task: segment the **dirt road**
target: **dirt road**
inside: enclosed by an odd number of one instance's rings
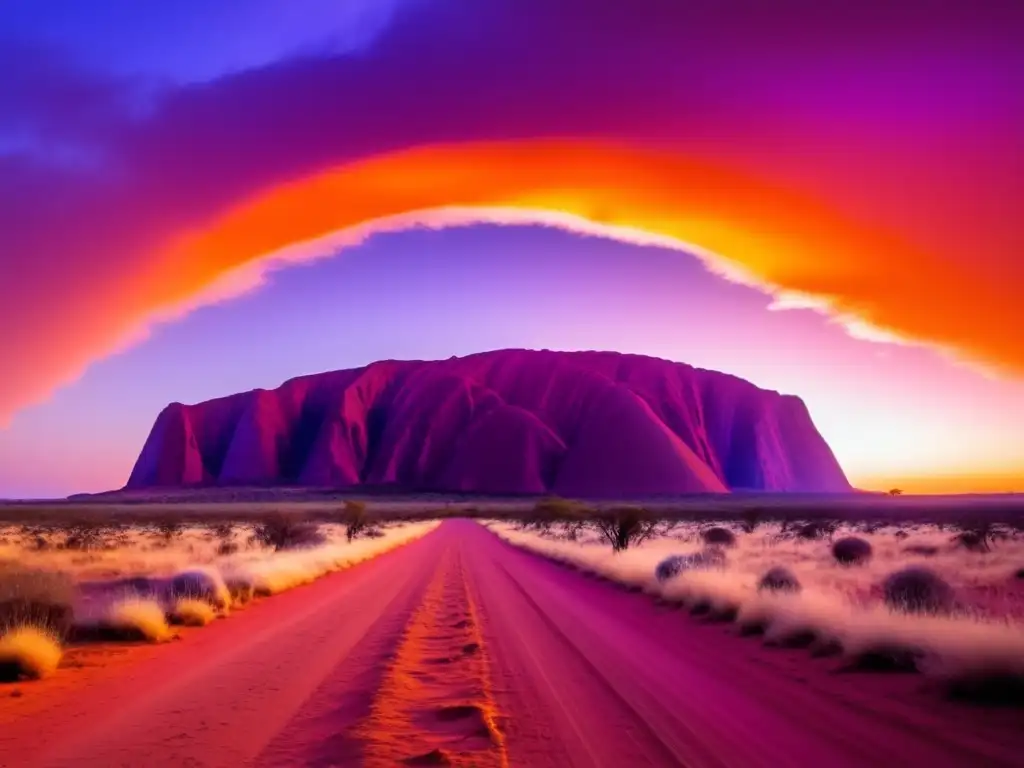
[[[803,766],[975,766],[1022,765],[1024,729],[1017,711],[985,711],[945,702],[917,676],[837,672],[835,661],[811,659],[806,652],[764,648],[757,640],[736,637],[730,628],[706,623],[508,546],[473,522],[452,520],[424,538],[362,565],[268,600],[168,646],[142,650],[128,660],[36,685],[32,694],[0,705],[0,766],[137,766],[365,766],[436,765],[552,767],[733,766],[737,768]]]

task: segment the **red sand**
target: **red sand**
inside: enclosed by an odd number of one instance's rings
[[[902,766],[1019,765],[1024,743],[1019,712],[978,709],[943,701],[919,676],[836,672],[837,661],[813,659],[805,652],[764,648],[757,640],[736,637],[729,627],[707,624],[506,545],[475,523],[453,520],[426,537],[365,564],[260,603],[168,646],[134,648],[107,665],[61,670],[55,679],[17,687],[25,694],[15,699],[0,687],[0,766],[392,766],[405,763],[514,767],[594,766]]]

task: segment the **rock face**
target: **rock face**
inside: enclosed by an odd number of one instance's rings
[[[272,391],[256,390],[194,405],[171,404],[158,416],[126,488],[229,485],[369,486],[399,490],[526,494],[554,493],[574,497],[633,497],[728,491],[732,489],[841,493],[852,489],[800,399],[760,389],[738,378],[658,359],[613,353],[505,350],[440,361],[383,361],[363,368],[299,377]]]

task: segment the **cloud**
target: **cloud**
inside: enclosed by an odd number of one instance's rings
[[[0,355],[0,420],[75,377],[91,362],[144,333],[147,324],[207,300],[251,289],[271,257],[306,241],[370,231],[381,222],[427,221],[440,210],[519,211],[587,232],[697,246],[707,265],[734,279],[809,298],[856,332],[924,341],[1005,370],[1024,371],[1024,353],[1013,332],[1024,324],[1018,297],[1024,289],[1024,234],[1016,219],[1024,184],[1019,138],[1024,127],[1020,10],[948,4],[921,17],[916,0],[891,9],[784,2],[768,11],[740,0],[686,3],[640,0],[622,8],[573,0],[409,3],[369,49],[354,56],[291,58],[208,82],[147,93],[141,107],[136,86],[107,80],[26,46],[0,48],[5,71],[36,71],[45,88],[0,90],[0,118],[34,133],[31,151],[0,156]],[[40,137],[90,149],[92,163],[56,165],[38,152]]]

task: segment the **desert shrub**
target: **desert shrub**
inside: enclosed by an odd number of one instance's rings
[[[22,679],[39,679],[47,676],[56,670],[62,657],[62,649],[58,638],[48,631],[32,626],[24,626],[12,629],[0,635],[0,682],[12,682]]]
[[[906,546],[903,550],[904,553],[928,557],[937,555],[939,552],[939,547],[933,545],[916,544]]]
[[[178,599],[169,615],[170,623],[185,626],[205,626],[216,619],[216,614],[209,602],[188,598]]]
[[[180,520],[172,518],[166,518],[158,521],[155,525],[156,533],[158,537],[164,544],[168,544],[180,535],[183,530],[183,524]]]
[[[205,602],[214,607],[225,608],[230,604],[231,599],[230,594],[222,578],[216,572],[207,570],[194,569],[179,573],[172,577],[169,584],[171,596],[177,599],[191,599]]]
[[[141,596],[151,596],[155,595],[161,591],[162,585],[160,580],[142,576],[130,577],[115,582],[112,586],[130,595]]]
[[[269,515],[255,526],[254,532],[252,537],[255,542],[265,547],[271,547],[277,551],[304,547],[317,546],[325,543],[325,538],[320,530],[318,525],[304,521],[298,515],[280,512]]]
[[[836,561],[845,565],[861,564],[867,562],[872,557],[872,548],[869,542],[858,537],[848,536],[835,541],[832,546],[832,553]]]
[[[217,555],[223,557],[229,556],[236,553],[239,549],[239,545],[232,541],[222,541],[218,546],[217,551]]]
[[[342,521],[345,527],[347,541],[350,542],[363,533],[369,524],[369,520],[365,503],[357,501],[347,500],[344,504],[344,508],[342,514]]]
[[[72,624],[75,590],[73,580],[66,574],[27,568],[14,563],[0,565],[0,631],[25,625],[41,627],[63,638]]]
[[[913,613],[937,613],[949,611],[953,607],[954,593],[949,584],[933,571],[919,566],[912,566],[890,574],[883,583],[884,600],[890,608]]]
[[[977,522],[961,524],[962,530],[954,536],[952,540],[954,544],[970,551],[983,553],[989,552],[996,542],[1010,538],[1009,533],[1003,528],[987,520],[982,520]]]
[[[715,549],[695,553],[671,555],[658,563],[655,569],[655,578],[660,582],[664,582],[676,576],[685,570],[706,568],[716,566],[724,562],[724,555]]]
[[[744,532],[749,533],[753,533],[763,520],[763,510],[760,508],[751,508],[744,511],[741,517],[741,527]]]
[[[1024,568],[1018,568],[1014,573],[1014,578],[1019,579],[1024,579]]]
[[[97,525],[86,523],[72,524],[67,528],[63,546],[67,549],[78,550],[93,550],[101,548],[103,544],[103,529]]]
[[[603,540],[610,544],[615,552],[624,551],[630,546],[637,546],[656,532],[658,521],[645,510],[638,507],[620,507],[597,513],[593,516],[594,523]]]
[[[243,605],[251,601],[254,596],[254,587],[249,581],[242,579],[233,579],[229,578],[225,582],[233,603],[237,605]]]
[[[100,636],[110,639],[128,641],[163,642],[173,637],[163,609],[158,601],[139,597],[128,597],[114,603],[109,607],[98,628]]]
[[[797,528],[796,533],[797,537],[802,539],[813,540],[827,538],[831,538],[838,526],[837,521],[813,521],[804,524]]]
[[[761,578],[758,583],[758,590],[797,592],[801,590],[801,585],[795,575],[787,568],[780,566],[775,566],[768,570]]]
[[[519,527],[526,529],[534,528],[542,532],[548,531],[553,524],[560,523],[566,525],[567,532],[572,538],[576,538],[580,529],[587,519],[586,508],[579,503],[558,497],[546,497],[537,501],[533,508],[522,516],[519,521]]]
[[[735,545],[736,541],[736,536],[732,531],[726,528],[718,526],[714,526],[703,530],[701,536],[705,543],[711,545],[726,546],[730,547]]]

